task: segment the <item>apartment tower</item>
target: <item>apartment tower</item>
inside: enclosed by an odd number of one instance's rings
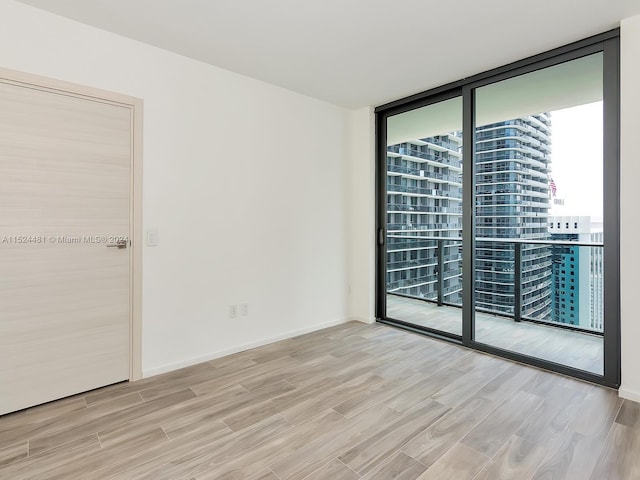
[[[451,132],[438,136],[416,139],[387,147],[387,289],[389,293],[436,301],[439,296],[444,304],[461,304],[461,279],[462,185],[462,141],[460,132]],[[515,284],[514,245],[509,239],[548,239],[549,179],[550,119],[548,114],[539,114],[478,127],[476,141],[476,239],[476,305],[478,309],[513,316]],[[551,250],[547,245],[523,244],[522,249],[522,316],[540,319],[551,319]],[[443,282],[438,283],[439,254],[442,258]]]

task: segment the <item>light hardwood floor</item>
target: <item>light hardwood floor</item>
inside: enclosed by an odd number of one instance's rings
[[[133,383],[122,383],[0,418],[0,478],[6,479],[239,480],[296,480],[417,479],[457,480],[640,479],[640,404],[620,400],[616,392],[385,326],[353,322]]]
[[[475,339],[481,343],[554,362],[597,374],[602,376],[604,369],[604,344],[602,336],[530,322],[515,322],[509,318],[480,312],[476,312],[476,326]],[[396,295],[387,295],[387,314],[391,318],[459,335],[462,330],[462,309],[445,305],[440,307],[433,303]]]

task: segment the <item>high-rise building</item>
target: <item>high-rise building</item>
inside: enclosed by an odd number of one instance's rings
[[[387,292],[433,300],[438,298],[438,249],[443,248],[444,274],[442,297],[444,303],[461,304],[461,241],[438,241],[439,238],[461,238],[462,223],[461,132],[451,132],[439,136],[417,139],[389,146],[387,156]],[[550,144],[550,119],[546,113],[478,127],[476,143],[476,198],[477,204],[476,237],[499,239],[548,239],[547,214],[549,208],[548,175]],[[512,315],[514,311],[514,244],[484,241],[478,243],[476,251],[476,304],[479,309]],[[551,251],[548,246],[527,244],[522,247],[522,315],[546,320],[551,314]]]
[[[461,301],[461,266],[460,241],[438,242],[437,238],[460,238],[462,229],[462,189],[461,134],[456,131],[449,134],[413,140],[388,147],[387,166],[387,292],[433,300],[438,298],[438,247],[442,248],[444,279],[442,286],[443,302],[458,305]]]
[[[590,301],[590,247],[584,247],[568,245],[554,245],[552,247],[553,268],[552,303],[553,313],[552,320],[556,322],[589,328],[591,324]],[[590,217],[554,216],[549,218],[549,231],[551,235],[551,240],[567,242],[590,242],[591,236],[590,232],[591,226]]]
[[[604,312],[604,282],[603,259],[604,248],[600,247],[590,247],[590,328],[603,332]],[[602,230],[592,225],[590,236],[590,241],[593,243],[604,244],[604,234]]]
[[[551,150],[550,114],[543,113],[478,127],[476,133],[476,238],[490,238],[502,241],[476,241],[476,308],[497,313],[514,314],[515,272],[515,245],[504,241],[508,239],[548,239],[547,221],[549,205],[549,154]],[[522,271],[521,280],[522,308],[521,313],[523,317],[544,320],[551,318],[551,251],[549,246],[541,244],[522,244]]]

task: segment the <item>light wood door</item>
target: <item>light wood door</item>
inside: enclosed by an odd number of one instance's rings
[[[123,380],[129,378],[130,324],[130,249],[106,246],[129,237],[132,151],[132,111],[129,107],[63,93],[0,81],[0,414],[6,413]]]

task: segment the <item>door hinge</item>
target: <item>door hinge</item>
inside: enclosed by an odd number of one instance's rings
[[[383,228],[379,228],[378,231],[378,239],[377,239],[379,247],[380,246],[384,246],[385,244],[385,229]]]

